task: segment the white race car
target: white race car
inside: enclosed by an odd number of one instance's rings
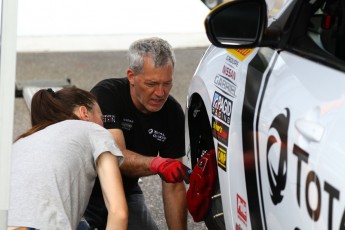
[[[192,168],[191,181],[187,194],[187,206],[195,221],[204,221],[209,229],[287,229],[291,230],[306,229],[345,229],[345,0],[271,0],[266,2],[262,0],[235,0],[221,5],[212,10],[205,21],[206,32],[212,44],[205,53],[190,83],[186,111],[186,140],[189,158]]]

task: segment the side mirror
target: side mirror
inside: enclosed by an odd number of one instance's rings
[[[235,0],[221,5],[210,12],[208,16],[206,17],[205,22],[206,31],[208,38],[213,45],[224,48],[248,48],[256,46],[261,41],[267,22],[267,8],[264,0]]]

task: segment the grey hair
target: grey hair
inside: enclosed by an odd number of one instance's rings
[[[170,44],[166,41],[160,38],[156,37],[148,38],[138,40],[132,43],[129,48],[128,53],[129,68],[133,70],[135,74],[139,74],[142,71],[144,63],[144,57],[151,57],[154,62],[154,66],[157,68],[162,67],[170,63],[171,63],[174,68],[176,60],[174,52]]]

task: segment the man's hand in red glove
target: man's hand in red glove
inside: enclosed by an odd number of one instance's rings
[[[150,171],[154,174],[158,174],[161,178],[163,180],[168,183],[174,183],[181,182],[184,180],[188,185],[189,181],[189,177],[188,172],[190,169],[181,162],[182,161],[168,158],[156,157],[151,161],[150,166]]]

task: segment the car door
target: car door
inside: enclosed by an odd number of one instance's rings
[[[345,201],[343,195],[345,188],[342,182],[345,172],[342,165],[345,160],[343,136],[345,108],[344,104],[345,88],[345,42],[344,1],[336,0],[294,1],[284,6],[278,14],[269,17],[269,25],[267,29],[266,5],[259,0],[233,1],[214,9],[206,20],[206,32],[212,44],[220,48],[210,48],[201,62],[191,83],[190,95],[200,94],[210,118],[214,144],[217,154],[217,164],[222,206],[218,205],[211,206],[210,210],[217,209],[212,218],[216,220],[223,215],[226,229],[343,229],[345,218],[344,213]],[[188,119],[202,113],[198,106],[189,113]],[[242,60],[239,54],[250,50]],[[197,122],[189,128],[197,128]],[[211,199],[220,197],[218,193]],[[242,26],[247,23],[251,26]]]
[[[253,153],[255,158],[257,189],[258,193],[254,196],[260,204],[260,208],[258,220],[264,228],[275,229],[344,229],[345,187],[343,181],[345,170],[343,166],[345,159],[345,144],[343,140],[345,124],[343,117],[345,117],[345,75],[343,70],[344,62],[338,51],[325,48],[331,44],[322,43],[321,39],[315,41],[315,36],[322,36],[323,25],[318,25],[318,34],[314,34],[315,18],[318,23],[324,23],[326,8],[323,4],[307,18],[304,13],[299,22],[303,24],[303,20],[307,20],[304,27],[296,26],[292,32],[292,37],[286,45],[288,49],[273,53],[271,61],[263,76],[255,106],[255,114],[253,118],[253,135],[252,139],[254,147]],[[333,41],[324,39],[323,42],[331,42],[338,43],[341,37],[335,37]],[[248,194],[249,207],[254,199]],[[338,14],[345,15],[341,7]],[[254,77],[247,74],[247,81]],[[301,14],[306,9],[302,7]],[[300,36],[296,40],[293,36]],[[337,29],[340,29],[338,20]]]
[[[343,180],[345,172],[340,162],[345,162],[345,144],[342,140],[342,131],[345,126],[343,119],[345,110],[344,99],[345,80],[344,73],[322,65],[288,52],[282,52],[276,57],[272,70],[267,73],[261,86],[259,98],[255,112],[254,129],[256,134],[254,144],[256,155],[259,183],[258,189],[263,215],[263,224],[275,229],[307,229],[314,225],[316,229],[329,229],[340,227],[344,210],[345,201],[341,195],[345,190]],[[287,212],[293,214],[286,218]]]

